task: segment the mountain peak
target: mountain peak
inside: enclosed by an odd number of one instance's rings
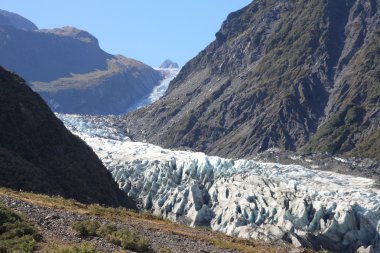
[[[161,64],[159,68],[177,68],[178,70],[179,66],[178,63],[171,61],[173,60],[168,59],[166,60]]]
[[[71,26],[65,26],[61,28],[47,29],[42,29],[38,31],[43,32],[58,35],[58,36],[69,37],[80,40],[81,41],[87,43],[93,43],[98,44],[98,41],[93,35],[86,31],[78,29],[78,28]]]
[[[34,30],[38,30],[38,27],[33,23],[27,19],[17,14],[3,10],[0,9],[0,25],[11,26],[12,26],[18,29],[30,31]]]

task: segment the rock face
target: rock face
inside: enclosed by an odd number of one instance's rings
[[[111,205],[121,205],[133,207],[132,202],[119,190],[112,177],[92,150],[82,141],[67,130],[60,120],[56,118],[44,101],[26,85],[24,80],[0,67],[0,186],[14,189],[44,193],[52,195],[60,195],[67,198],[73,198],[86,203],[96,202]]]
[[[175,62],[174,62],[169,59],[166,60],[161,64],[159,68],[164,69],[172,69],[170,68],[178,69],[179,67],[179,65]]]
[[[103,51],[99,46],[98,40],[91,34],[73,27],[66,27],[48,30],[22,29],[18,26],[6,25],[0,21],[0,64],[22,76],[33,88],[43,96],[53,110],[61,112],[96,114],[118,114],[128,112],[128,107],[152,91],[162,78],[159,72],[144,64],[135,60],[109,54]]]
[[[94,118],[66,115],[59,115],[68,128],[87,142],[100,157],[121,188],[130,195],[140,200],[143,207],[164,218],[194,226],[209,226],[214,230],[236,236],[273,242],[286,241],[295,245],[327,250],[334,252],[354,252],[365,249],[376,252],[380,250],[379,240],[380,212],[380,190],[374,187],[374,180],[338,174],[333,172],[312,170],[301,166],[259,162],[251,160],[233,160],[207,156],[202,153],[168,150],[146,143],[132,142],[120,129],[114,119],[106,118]]]
[[[380,36],[379,0],[330,0],[324,1],[256,0],[246,7],[229,15],[212,43],[184,66],[171,84],[165,96],[157,102],[125,117],[134,138],[173,148],[183,147],[227,157],[242,158],[272,148],[313,152],[328,152],[380,159],[380,119],[379,58]]]

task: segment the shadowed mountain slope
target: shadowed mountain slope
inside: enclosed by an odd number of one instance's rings
[[[73,198],[85,203],[97,202],[109,205],[121,205],[133,207],[132,202],[121,192],[109,173],[95,154],[85,143],[68,131],[60,120],[56,118],[44,101],[26,85],[24,80],[0,67],[0,185],[14,189],[38,192],[53,195],[60,195],[67,198]]]

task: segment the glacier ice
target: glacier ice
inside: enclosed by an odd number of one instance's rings
[[[374,181],[370,179],[339,174],[333,172],[313,170],[297,165],[284,165],[273,163],[264,163],[251,160],[233,160],[187,151],[173,151],[146,143],[133,142],[122,132],[114,130],[102,121],[96,123],[88,122],[88,118],[72,115],[58,115],[70,129],[88,143],[98,155],[123,190],[140,201],[142,206],[156,215],[193,226],[209,226],[214,230],[233,236],[256,239],[270,242],[275,241],[286,241],[298,246],[322,247],[333,251],[344,252],[354,252],[358,251],[378,252],[380,248],[380,190],[373,187]]]
[[[134,111],[140,108],[150,104],[156,101],[163,96],[168,88],[171,81],[176,77],[180,70],[181,69],[173,68],[157,68],[156,70],[160,72],[161,72],[164,77],[160,84],[155,87],[154,88],[152,92],[146,97],[145,97],[138,101],[129,108],[128,111]]]

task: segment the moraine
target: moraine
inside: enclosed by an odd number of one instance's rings
[[[67,127],[90,145],[101,159],[121,188],[131,196],[141,201],[142,207],[159,216],[193,226],[209,226],[214,230],[234,236],[263,240],[270,242],[285,240],[299,246],[319,247],[339,252],[378,252],[380,248],[380,190],[374,187],[374,180],[339,174],[332,172],[312,170],[298,165],[284,165],[273,163],[264,163],[251,160],[231,160],[188,151],[172,151],[151,144],[131,141],[115,124],[114,118],[57,114]]]

